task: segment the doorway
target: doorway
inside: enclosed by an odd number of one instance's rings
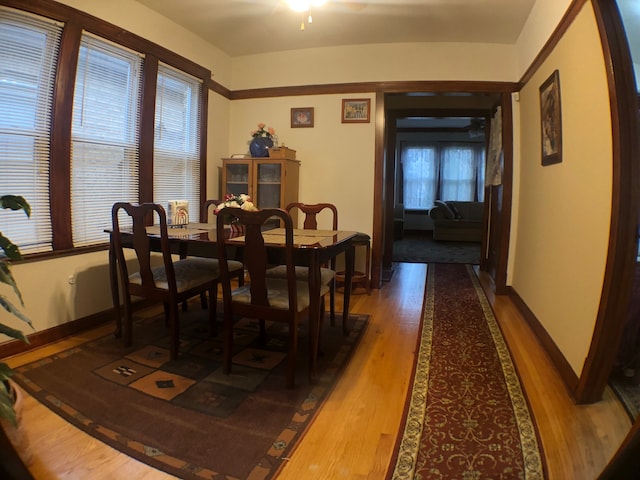
[[[506,283],[506,248],[500,249],[501,244],[508,245],[508,236],[505,242],[496,232],[509,230],[501,224],[509,221],[511,190],[510,168],[512,157],[511,144],[511,92],[492,92],[493,88],[483,89],[487,84],[469,85],[471,92],[452,92],[444,91],[383,94],[384,123],[383,142],[376,142],[384,145],[381,155],[384,160],[383,176],[384,218],[382,258],[382,279],[391,278],[393,271],[393,240],[398,238],[398,222],[404,223],[404,230],[412,230],[412,226],[419,225],[419,230],[433,229],[428,210],[432,205],[417,210],[404,208],[401,178],[400,145],[406,135],[440,136],[449,135],[467,140],[472,130],[477,130],[479,121],[483,122],[484,132],[481,142],[486,141],[490,119],[498,106],[502,107],[502,117],[508,115],[508,121],[501,121],[510,128],[502,128],[502,137],[507,139],[503,157],[503,167],[504,181],[497,187],[484,187],[480,194],[476,193],[474,199],[483,199],[484,205],[482,241],[480,245],[480,268],[492,273],[495,284]],[[501,215],[490,215],[497,211]],[[503,195],[507,190],[509,195]]]

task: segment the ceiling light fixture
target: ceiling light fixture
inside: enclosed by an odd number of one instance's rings
[[[313,22],[313,19],[311,13],[311,7],[319,7],[325,4],[327,0],[285,0],[291,10],[301,13],[306,14],[308,13],[307,20],[309,24]],[[302,22],[301,20],[300,30],[305,31],[305,23],[304,16]]]

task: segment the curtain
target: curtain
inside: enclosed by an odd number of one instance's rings
[[[470,143],[424,143],[403,143],[401,147],[403,202],[405,209],[428,209],[432,207],[435,200],[484,201],[484,191],[485,157],[484,144]]]

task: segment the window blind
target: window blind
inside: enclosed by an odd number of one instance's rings
[[[0,231],[18,245],[22,253],[32,253],[52,250],[52,232],[49,197],[50,120],[53,97],[53,88],[62,27],[50,20],[0,7],[0,163],[2,170],[0,177],[0,195],[22,195],[30,204],[32,211],[31,219],[23,213],[0,209]]]
[[[161,204],[166,208],[169,201],[184,199],[189,201],[189,221],[198,221],[200,209],[200,110],[202,85],[201,81],[161,63],[158,69],[155,118],[154,151],[154,201]]]
[[[105,242],[109,239],[103,230],[111,226],[111,206],[118,201],[138,203],[139,151],[138,146],[141,91],[142,59],[138,54],[95,37],[84,34],[80,48],[73,106],[71,167],[72,174],[71,185],[72,232],[74,246],[82,246]]]

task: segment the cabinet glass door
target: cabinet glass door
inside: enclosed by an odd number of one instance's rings
[[[284,208],[284,206],[280,205],[282,188],[282,168],[281,164],[265,163],[257,163],[257,196],[258,208]]]
[[[249,194],[249,184],[250,180],[249,163],[240,163],[236,164],[226,164],[226,173],[224,189],[225,195],[232,195]]]

